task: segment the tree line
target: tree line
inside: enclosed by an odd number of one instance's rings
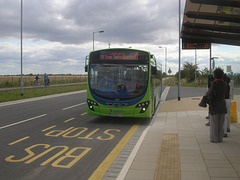
[[[199,83],[200,80],[207,79],[207,78],[210,73],[210,72],[207,67],[202,70],[200,70],[198,66],[192,63],[186,62],[185,62],[181,71],[181,79],[186,79],[188,83],[195,81],[195,69],[196,71],[196,77]],[[231,79],[235,81],[233,82],[237,85],[240,85],[240,76],[230,76]],[[179,73],[177,72],[175,75],[176,79],[177,78],[179,77]]]

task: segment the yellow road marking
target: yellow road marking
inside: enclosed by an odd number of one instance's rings
[[[43,132],[53,128],[57,126],[55,125],[50,127],[49,127],[41,131],[43,131]]]
[[[23,138],[8,144],[8,145],[12,145],[22,141],[26,139],[30,138],[30,136],[27,136]]]
[[[88,113],[86,112],[84,113],[82,113],[81,116],[86,115]]]
[[[89,180],[91,180],[102,179],[102,178],[113,162],[117,157],[126,144],[138,128],[139,126],[139,124],[136,124],[131,127],[131,128],[120,141],[115,147],[103,161],[100,165],[94,172],[90,177]]]
[[[75,119],[76,118],[71,118],[65,121],[63,122],[68,122]]]

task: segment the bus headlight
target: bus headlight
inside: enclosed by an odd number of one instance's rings
[[[87,99],[88,106],[90,110],[95,111],[93,107],[94,106],[98,106],[97,102],[93,101],[94,100]]]
[[[149,101],[145,101],[147,102],[142,102],[136,105],[136,108],[141,108],[141,109],[140,113],[144,113],[147,109],[149,105]]]

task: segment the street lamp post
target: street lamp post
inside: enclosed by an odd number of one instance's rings
[[[158,46],[160,47],[158,48],[165,48],[165,72],[167,75],[167,47]]]
[[[195,88],[197,85],[197,49],[195,49]]]
[[[93,52],[94,50],[94,34],[97,33],[103,33],[104,31],[102,29],[101,31],[95,32],[93,32]]]
[[[212,67],[210,67],[210,74],[212,74],[212,72],[215,68],[215,59],[218,59],[218,57],[214,57],[210,58],[210,61],[213,61],[211,64]]]
[[[181,0],[179,0],[179,38],[178,36],[179,42],[179,66],[178,70],[179,74],[178,83],[178,101],[182,100],[181,99],[180,95],[181,79],[181,66],[180,68],[181,64],[181,39],[180,41],[181,35]]]
[[[23,48],[23,42],[22,38],[23,40],[22,36],[23,32],[22,33],[23,27],[22,28],[23,18],[23,0],[21,0],[21,27],[20,31],[21,35],[21,96],[23,96],[23,62],[22,58],[23,60],[22,56],[23,58],[23,52],[22,54]]]

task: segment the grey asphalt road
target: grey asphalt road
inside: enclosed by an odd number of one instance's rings
[[[207,91],[207,88],[191,87],[181,87],[180,90],[180,98],[195,97],[203,96]],[[178,87],[176,86],[170,88],[167,98],[165,99],[168,100],[178,99]],[[234,90],[234,94],[236,95],[240,95],[240,88],[235,88]]]
[[[199,88],[185,87],[181,87],[180,90],[180,98],[193,97],[202,96],[206,93],[207,89],[208,88]],[[178,99],[178,88],[177,86],[175,87],[171,87],[170,89],[167,97],[166,100],[169,100]]]
[[[124,136],[130,129],[134,125],[138,123],[138,119],[133,119],[109,118],[90,116],[86,115],[86,92],[83,92],[75,94],[45,99],[0,107],[0,147],[1,151],[0,158],[0,179],[88,179]],[[150,122],[142,123],[144,127]]]

